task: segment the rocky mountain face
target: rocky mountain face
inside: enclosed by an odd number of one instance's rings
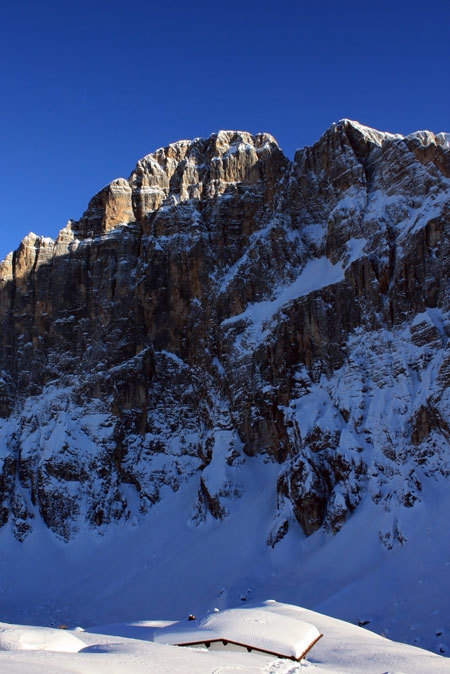
[[[275,546],[292,527],[309,535],[322,528],[335,534],[365,498],[381,508],[379,539],[389,548],[405,540],[398,513],[420,505],[425,484],[450,477],[450,292],[450,135],[421,132],[405,137],[378,132],[345,119],[329,128],[315,145],[298,151],[291,162],[270,135],[222,131],[206,139],[177,142],[140,160],[128,180],[116,179],[93,198],[79,221],[70,221],[54,241],[30,233],[0,265],[0,525],[9,524],[22,541],[40,517],[61,538],[69,540],[86,524],[101,533],[113,522],[143,516],[162,498],[189,483],[192,487],[191,523],[200,525],[209,518],[226,519],[231,503],[244,497],[239,468],[258,456],[272,477],[273,517],[267,528],[267,545]]]

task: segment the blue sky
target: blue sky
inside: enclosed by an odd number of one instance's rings
[[[222,128],[272,132],[287,155],[292,157],[296,148],[313,143],[333,121],[347,117],[382,130],[404,133],[426,128],[435,132],[450,131],[450,0],[397,0],[368,2],[320,0],[243,0],[182,2],[177,0],[119,2],[115,0],[29,1],[4,4],[0,18],[1,128],[0,183],[2,206],[0,213],[0,260],[30,231],[53,237],[69,218],[79,218],[91,197],[113,178],[129,175],[139,157],[178,139],[206,136]]]

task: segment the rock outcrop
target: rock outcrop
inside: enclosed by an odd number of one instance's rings
[[[231,503],[240,497],[239,466],[257,456],[280,467],[273,487],[274,511],[267,542],[274,546],[292,526],[300,526],[307,536],[322,527],[336,533],[366,495],[385,508],[413,506],[421,497],[421,480],[450,475],[448,383],[449,379],[450,171],[449,135],[420,132],[407,137],[378,132],[345,119],[331,127],[314,146],[298,151],[291,163],[270,135],[223,131],[206,139],[178,142],[141,159],[129,179],[116,179],[93,198],[79,221],[70,221],[54,241],[31,234],[0,265],[0,525],[10,521],[18,538],[23,540],[37,516],[65,540],[75,535],[84,522],[101,532],[113,521],[144,515],[167,489],[175,491],[187,483],[194,485],[191,519],[199,524],[208,517],[226,518]],[[379,538],[392,544],[393,534],[382,530]]]

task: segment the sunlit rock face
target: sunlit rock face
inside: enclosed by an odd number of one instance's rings
[[[101,533],[113,521],[142,517],[161,497],[189,484],[192,490],[192,522],[200,525],[208,518],[225,519],[236,501],[246,497],[240,481],[241,464],[259,459],[267,466],[266,496],[273,501],[273,521],[268,523],[267,544],[276,545],[291,527],[310,535],[321,528],[336,533],[366,496],[386,512],[394,502],[401,508],[412,508],[422,499],[422,482],[450,475],[448,384],[450,380],[449,311],[450,136],[422,131],[407,137],[379,132],[345,119],[329,128],[314,146],[299,150],[290,162],[270,135],[223,131],[208,138],[177,142],[141,159],[128,180],[118,178],[93,197],[80,221],[70,221],[54,241],[31,234],[0,265],[0,525],[9,522],[21,541],[39,516],[57,535],[70,540],[86,523]],[[385,518],[379,539],[389,548],[403,537],[395,522]]]

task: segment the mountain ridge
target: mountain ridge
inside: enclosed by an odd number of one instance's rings
[[[311,147],[315,147],[329,134],[337,130],[345,130],[349,128],[359,133],[368,141],[379,145],[386,140],[416,141],[425,147],[431,145],[435,145],[445,149],[449,149],[450,133],[443,132],[435,133],[425,130],[416,131],[405,135],[379,131],[349,118],[343,118],[336,122],[332,123],[317,142]],[[119,188],[133,180],[139,167],[148,159],[152,160],[165,154],[177,153],[178,148],[194,148],[200,144],[206,144],[217,141],[220,148],[220,140],[230,136],[236,138],[259,139],[274,146],[283,153],[276,140],[271,134],[264,132],[252,134],[245,131],[229,130],[220,130],[205,138],[199,137],[191,140],[185,139],[171,143],[143,156],[136,164],[128,179],[121,177],[115,178],[98,191],[96,196],[100,195],[106,189],[113,187]],[[72,223],[76,223],[76,220],[70,219],[65,227],[60,231],[55,239],[42,235],[38,235],[30,231],[23,241],[34,239],[45,244],[55,243],[61,238],[65,239],[64,235]],[[17,251],[10,251],[0,263],[4,262]],[[308,149],[307,146],[297,150],[296,154]]]

